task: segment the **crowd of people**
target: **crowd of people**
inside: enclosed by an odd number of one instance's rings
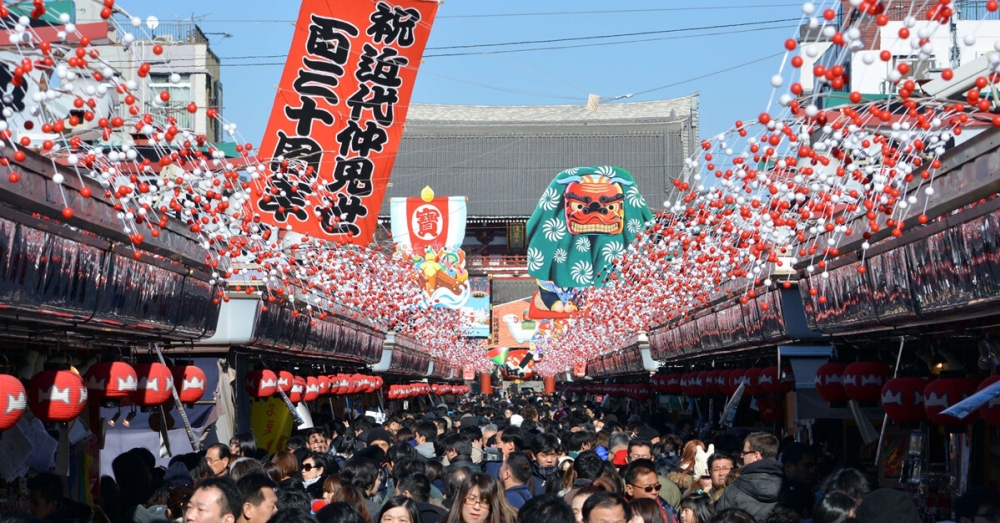
[[[271,456],[259,449],[252,434],[238,434],[227,444],[214,444],[200,453],[174,457],[167,468],[156,468],[154,455],[146,449],[134,449],[114,458],[114,478],[103,476],[95,508],[65,498],[62,478],[40,473],[28,481],[31,514],[7,514],[0,523],[120,523],[797,523],[906,523],[922,521],[911,498],[901,490],[874,489],[864,471],[842,464],[828,471],[819,463],[820,454],[808,445],[757,431],[741,437],[731,432],[697,432],[691,419],[669,423],[662,412],[639,416],[603,410],[590,403],[568,404],[561,400],[528,395],[499,401],[483,398],[421,412],[408,411],[379,423],[367,416],[348,421],[330,418],[289,438],[285,448]],[[978,486],[954,501],[954,522],[981,523],[1000,521],[1000,493]]]

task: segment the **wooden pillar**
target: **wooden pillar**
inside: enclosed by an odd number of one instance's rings
[[[556,391],[556,380],[554,376],[549,376],[544,378],[544,393],[547,395],[554,394]]]
[[[492,378],[491,374],[487,373],[481,373],[480,376],[481,392],[485,395],[489,395],[493,394]]]

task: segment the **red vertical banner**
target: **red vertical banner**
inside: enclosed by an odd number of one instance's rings
[[[303,0],[290,50],[263,141],[257,153],[268,170],[256,178],[252,202],[262,222],[314,237],[364,245],[371,241],[400,140],[414,82],[438,6],[437,0],[337,0]]]

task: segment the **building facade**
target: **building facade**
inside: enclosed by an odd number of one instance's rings
[[[383,209],[387,215],[388,198],[417,196],[423,187],[430,186],[439,196],[468,196],[467,236],[463,244],[470,273],[494,275],[494,304],[529,296],[535,284],[526,277],[524,232],[526,223],[546,187],[559,172],[576,166],[613,165],[629,170],[652,208],[660,208],[673,186],[673,180],[687,177],[683,162],[697,150],[699,139],[698,94],[660,101],[605,104],[592,112],[582,105],[528,106],[503,107],[411,104]]]

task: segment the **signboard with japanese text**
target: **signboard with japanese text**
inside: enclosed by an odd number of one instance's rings
[[[251,427],[256,438],[258,447],[272,454],[285,450],[285,446],[293,428],[294,423],[293,418],[288,408],[280,398],[273,397],[266,400],[253,403],[251,409]]]
[[[270,169],[257,181],[252,202],[263,223],[315,237],[355,244],[368,244],[374,236],[381,204],[402,134],[407,109],[421,59],[438,6],[437,0],[338,0],[302,0],[292,44],[259,153]]]

